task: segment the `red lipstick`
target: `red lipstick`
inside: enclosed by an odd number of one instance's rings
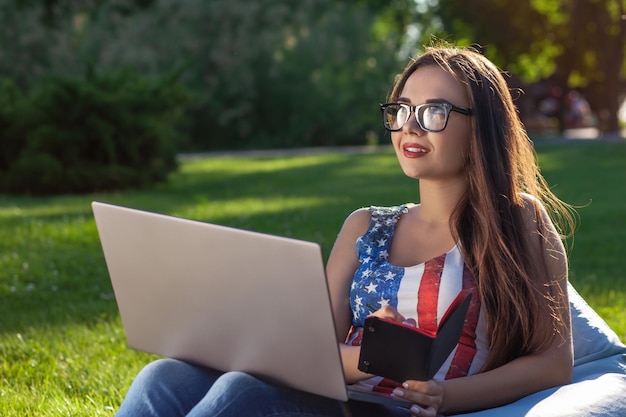
[[[426,148],[418,144],[414,143],[408,143],[403,145],[402,144],[402,148],[404,156],[408,158],[419,158],[424,156],[429,152]]]

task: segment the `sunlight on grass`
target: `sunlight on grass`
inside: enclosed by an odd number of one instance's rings
[[[289,170],[302,167],[318,166],[320,162],[327,163],[343,159],[340,154],[319,154],[317,155],[309,155],[277,158],[273,157],[245,157],[241,158],[231,157],[221,157],[192,159],[184,163],[179,172],[184,173],[203,171],[205,172],[214,171],[228,171],[235,172],[239,174],[256,173],[266,171],[277,172],[281,170]]]
[[[370,205],[388,205],[418,201],[417,184],[403,175],[393,154],[386,151],[379,154],[338,154],[293,156],[279,158],[237,157],[208,158],[186,161],[167,183],[141,191],[47,198],[0,196],[0,416],[113,416],[134,375],[153,357],[127,348],[90,207],[91,201],[98,200],[151,211],[319,242],[327,256],[346,215],[360,207]],[[539,158],[544,174],[559,196],[572,204],[582,206],[579,210],[581,220],[570,258],[570,280],[583,296],[621,337],[626,341],[626,262],[622,244],[626,239],[626,173],[623,167],[626,156],[626,144],[599,144],[539,147]]]
[[[102,321],[87,326],[81,323],[70,323],[60,326],[40,326],[36,328],[27,328],[21,333],[4,335],[0,350],[3,360],[0,366],[2,381],[0,385],[0,416],[39,416],[112,415],[117,405],[111,400],[122,396],[135,373],[150,359],[149,355],[129,351],[121,325],[117,319],[112,322]]]
[[[222,218],[227,218],[235,216],[244,219],[250,216],[254,216],[266,214],[275,214],[283,212],[287,210],[313,210],[322,205],[332,203],[334,199],[326,199],[314,197],[285,198],[280,197],[275,199],[269,198],[242,198],[212,203],[207,199],[196,200],[196,204],[191,204],[186,208],[182,208],[171,214],[194,219],[209,219],[214,222],[218,222]]]

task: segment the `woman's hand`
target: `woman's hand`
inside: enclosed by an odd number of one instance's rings
[[[396,309],[392,307],[387,305],[374,312],[372,315],[383,319],[390,320],[400,323],[416,327],[416,321],[413,319],[407,319],[399,313]]]
[[[428,381],[407,381],[403,383],[402,388],[396,388],[393,392],[395,396],[403,398],[415,403],[410,409],[412,415],[417,416],[436,417],[439,409],[443,401],[443,386],[438,382],[433,379]],[[385,319],[413,326],[417,326],[415,319],[407,319],[403,316],[395,309],[389,306],[385,306],[373,313],[374,316]]]
[[[434,380],[424,381],[410,381],[403,382],[402,388],[394,388],[393,395],[400,398],[406,399],[414,403],[410,409],[412,416],[429,417],[436,417],[439,409],[443,401],[444,390],[442,384]]]

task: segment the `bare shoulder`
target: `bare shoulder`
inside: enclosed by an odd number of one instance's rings
[[[520,193],[520,197],[523,203],[523,206],[526,211],[536,214],[538,209],[544,209],[543,203],[536,197],[530,194],[524,193]]]
[[[522,216],[523,226],[530,238],[531,245],[536,249],[546,252],[552,257],[566,258],[566,255],[561,236],[557,230],[548,213],[543,203],[537,198],[527,194],[522,194],[523,201]]]
[[[523,204],[522,209],[523,218],[525,227],[530,230],[538,230],[542,232],[550,231],[554,229],[554,226],[542,201],[529,194],[523,193],[520,195]],[[549,230],[545,230],[546,227]]]
[[[367,208],[361,208],[351,213],[345,220],[339,232],[330,255],[327,266],[331,268],[337,263],[344,264],[347,262],[355,266],[358,262],[355,250],[357,239],[366,233],[369,226],[371,215]]]
[[[550,272],[550,279],[555,280],[566,279],[567,275],[567,254],[560,235],[552,221],[543,203],[539,199],[527,194],[522,195],[523,203],[522,212],[523,226],[527,233],[532,253],[537,257],[543,257]]]
[[[367,208],[359,208],[351,213],[344,222],[343,228],[350,230],[362,230],[364,233],[369,225],[371,217],[371,211]]]

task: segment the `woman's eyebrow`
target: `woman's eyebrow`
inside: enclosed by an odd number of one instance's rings
[[[442,98],[435,98],[431,99],[427,99],[425,103],[449,103],[449,101]]]
[[[431,98],[433,99],[428,99],[423,103],[449,103],[449,101],[442,98]],[[410,104],[412,103],[410,99],[408,98],[402,97],[398,97],[396,102],[400,102]]]

